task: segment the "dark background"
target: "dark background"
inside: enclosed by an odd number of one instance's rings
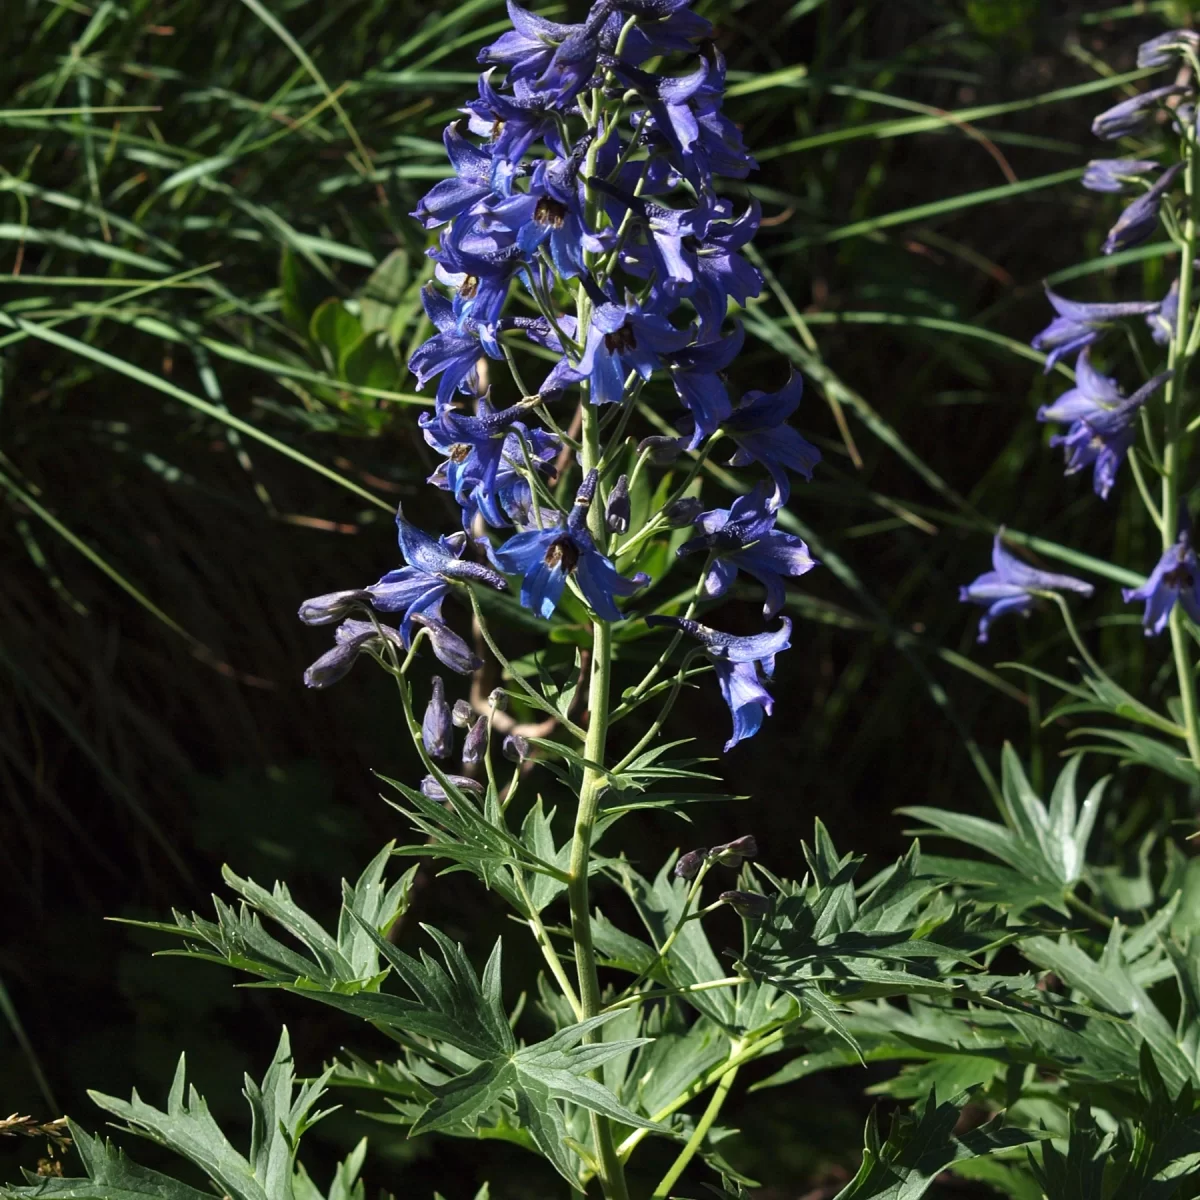
[[[238,990],[222,968],[149,956],[165,942],[104,918],[164,918],[172,907],[208,914],[223,862],[264,884],[282,877],[309,912],[332,919],[342,876],[356,874],[386,840],[407,835],[370,771],[415,781],[418,772],[388,680],[362,667],[332,692],[306,692],[299,675],[327,644],[293,616],[304,596],[367,583],[399,562],[389,521],[337,487],[156,393],[58,348],[27,341],[1,346],[0,467],[205,648],[197,653],[15,498],[0,513],[0,844],[5,932],[0,942],[0,1109],[101,1124],[85,1088],[162,1102],[178,1053],[227,1130],[243,1121],[240,1073],[262,1074],[283,1020],[306,1071],[348,1046],[369,1056],[387,1046],[332,1012],[279,993]],[[1005,737],[1032,749],[1036,777],[1064,747],[1065,724],[1036,728],[1052,700],[994,665],[1023,655],[1064,670],[1066,650],[1051,618],[999,626],[989,647],[974,646],[975,611],[958,606],[955,589],[986,568],[992,521],[1137,563],[1145,536],[1135,515],[1093,499],[1086,480],[1065,480],[1032,413],[1051,394],[1035,363],[1002,348],[907,321],[889,327],[813,324],[824,359],[963,500],[949,502],[849,412],[863,467],[852,464],[821,389],[811,385],[795,423],[821,443],[828,463],[790,505],[862,582],[851,589],[827,567],[804,578],[791,651],[779,660],[776,716],[716,766],[741,803],[631,820],[614,837],[647,872],[674,850],[754,832],[773,871],[802,874],[800,843],[819,816],[838,844],[881,866],[907,843],[896,807],[920,803],[985,813],[992,803],[962,740],[969,733],[994,771]],[[1087,131],[1092,114],[1123,95],[1116,90],[981,121],[986,144],[955,128],[900,138],[865,138],[768,156],[752,179],[769,221],[756,243],[797,308],[817,315],[864,310],[982,325],[1024,342],[1048,320],[1040,280],[1095,253],[1114,204],[1067,184],[832,241],[829,233],[848,223],[1081,165],[1100,148]],[[701,9],[716,19],[734,80],[808,63],[808,80],[731,98],[728,106],[755,151],[877,120],[1029,97],[1096,78],[1098,60],[1128,71],[1138,42],[1165,27],[1162,10],[1105,20],[1098,6],[1030,1],[794,4],[721,0]],[[283,142],[226,177],[241,198],[280,214],[297,229],[382,252],[424,242],[404,216],[431,180],[406,175],[395,114],[427,98],[425,87],[380,79],[396,46],[449,5],[322,3],[272,5],[330,80],[378,79],[344,101],[369,146],[402,156],[372,184],[321,189],[345,171],[346,135],[332,120],[325,140]],[[296,64],[240,3],[131,5],[139,29],[108,26],[82,55],[95,81],[123,78],[121,104],[153,103],[165,142],[212,154],[246,110],[228,95],[264,101]],[[408,406],[310,402],[266,373],[221,360],[214,368],[229,408],[440,529],[454,522],[422,479],[431,465]],[[871,1073],[848,1071],[732,1101],[722,1119],[742,1130],[727,1153],[775,1196],[802,1196],[855,1170]],[[219,279],[247,301],[269,301],[279,283],[279,244],[236,237],[230,196],[201,189],[137,209],[170,169],[117,156],[102,167],[106,205],[176,244],[188,265],[220,260]],[[372,1125],[369,1189],[467,1198],[490,1176],[495,1197],[545,1194],[532,1159],[497,1145],[403,1140],[403,1130]],[[4,66],[15,108],[53,104],[53,74],[88,21],[17,3]],[[504,926],[502,913],[471,878],[424,873],[413,918],[436,922],[478,955]],[[76,313],[70,333],[199,394],[203,359],[133,326]],[[89,194],[79,132],[0,125],[5,155],[40,187]],[[306,352],[211,296],[154,296],[155,314],[290,363]],[[1063,287],[1079,297],[1162,294],[1170,270],[1154,260]],[[681,699],[671,732],[724,742],[729,717],[712,686]],[[305,1158],[320,1182],[363,1129],[345,1110],[310,1134]],[[27,245],[21,270],[67,280],[112,268],[68,247]],[[1155,804],[1132,772],[1112,807],[1117,847],[1133,847]],[[1155,667],[1129,629],[1087,627],[1129,679],[1153,682]],[[734,375],[741,387],[778,387],[786,360],[754,339]],[[94,236],[93,221],[32,198],[32,224]],[[420,136],[433,138],[469,84],[440,85]],[[437,66],[471,70],[470,13],[433,44],[463,39]],[[352,294],[367,270],[336,261],[326,294]],[[49,307],[87,304],[95,295],[64,281],[44,291]],[[11,1177],[40,1150],[0,1140],[0,1168]],[[0,306],[28,304],[37,289],[0,282]],[[536,966],[514,937],[509,977]],[[20,220],[17,197],[0,192],[0,222]],[[758,621],[752,594],[726,627]],[[116,197],[119,181],[144,168],[149,180]],[[762,310],[782,321],[781,304],[767,292]],[[16,245],[3,243],[3,270],[16,266]],[[892,108],[862,93],[886,94],[910,105]],[[895,518],[897,504],[928,524]],[[60,103],[86,102],[77,86]]]

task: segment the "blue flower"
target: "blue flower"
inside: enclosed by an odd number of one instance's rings
[[[1153,160],[1116,159],[1112,160],[1093,160],[1088,163],[1081,182],[1085,189],[1103,193],[1119,193],[1128,191],[1131,185],[1138,181],[1138,177],[1158,168],[1160,164]]]
[[[657,313],[644,311],[640,303],[629,295],[623,305],[602,296],[593,308],[584,352],[578,364],[573,365],[565,357],[548,375],[540,390],[544,394],[555,392],[586,379],[589,383],[589,399],[592,404],[616,403],[623,399],[625,378],[630,371],[635,371],[648,381],[654,370],[663,368],[662,356],[681,349],[691,340],[691,332],[676,330],[666,318]]]
[[[1160,206],[1166,193],[1182,169],[1182,164],[1175,164],[1162,174],[1148,190],[1126,207],[1109,233],[1102,247],[1103,253],[1108,254],[1140,244],[1153,234],[1158,225]]]
[[[482,391],[477,372],[477,364],[483,351],[492,352],[481,343],[477,325],[469,321],[460,328],[451,304],[431,283],[422,288],[421,298],[425,312],[438,331],[414,351],[407,365],[417,379],[416,390],[422,390],[431,378],[441,375],[436,394],[437,407],[442,408],[452,403],[457,391],[477,397]],[[493,357],[503,357],[497,344]]]
[[[1179,85],[1170,85],[1148,91],[1116,105],[1099,114],[1092,123],[1092,131],[1097,137],[1107,140],[1113,140],[1138,132],[1146,126],[1154,116],[1161,102],[1172,96],[1184,93],[1188,89]]]
[[[396,520],[400,548],[407,566],[387,573],[375,584],[367,588],[373,606],[381,612],[404,612],[399,634],[405,647],[411,646],[414,619],[419,613],[436,621],[441,621],[441,606],[452,582],[479,582],[503,591],[507,589],[507,582],[498,574],[489,568],[462,558],[467,544],[466,535],[461,533],[445,536],[435,540],[407,521],[398,506]]]
[[[754,735],[761,726],[763,718],[773,711],[773,699],[762,683],[759,672],[769,679],[773,676],[776,655],[790,647],[791,620],[784,617],[779,631],[744,637],[723,633],[690,619],[655,615],[645,618],[648,625],[673,627],[698,639],[712,663],[722,695],[733,716],[733,735],[723,746],[726,753],[740,741]]]
[[[650,580],[641,572],[630,580],[620,576],[609,559],[598,550],[587,528],[587,512],[595,492],[597,476],[593,470],[584,480],[565,524],[516,534],[494,552],[494,560],[502,570],[523,576],[521,603],[547,620],[553,615],[568,579],[573,577],[580,593],[596,615],[602,620],[617,621],[624,617],[615,603],[615,596],[630,596]]]
[[[475,232],[476,221],[472,215],[462,215],[449,228],[442,231],[438,248],[427,252],[437,265],[435,275],[439,282],[455,289],[452,311],[460,332],[469,318],[481,328],[496,324],[514,277],[525,264],[527,255],[511,238],[506,245],[497,246],[494,239]]]
[[[543,243],[547,243],[557,272],[563,279],[576,277],[583,269],[583,254],[585,250],[597,252],[605,248],[607,240],[592,233],[586,224],[581,185],[578,178],[581,156],[578,148],[571,159],[542,160],[535,165],[528,192],[518,192],[488,205],[480,224],[496,223],[511,233],[524,255],[532,256]]]
[[[507,491],[519,480],[524,482],[521,473],[525,466],[519,435],[528,447],[532,462],[539,468],[551,463],[560,448],[557,437],[537,427],[530,428],[520,419],[529,413],[528,405],[516,405],[498,412],[492,410],[486,399],[478,400],[477,415],[472,416],[447,408],[420,415],[418,422],[428,444],[448,457],[429,480],[451,492],[464,511],[464,528],[469,528],[474,512],[479,512],[491,526],[501,527],[512,523],[512,517],[504,508]]]
[[[1108,303],[1088,303],[1072,301],[1058,295],[1046,286],[1046,296],[1058,315],[1047,327],[1033,338],[1031,344],[1036,350],[1049,352],[1044,370],[1049,373],[1059,358],[1094,343],[1108,327],[1122,318],[1154,312],[1159,307],[1155,301],[1139,301]]]
[[[444,130],[443,139],[450,162],[455,172],[455,177],[438,182],[420,201],[416,210],[410,215],[422,222],[424,228],[431,229],[460,215],[492,194],[491,178],[492,162],[490,155],[466,139],[460,129],[464,122],[458,121]]]
[[[544,138],[551,150],[562,157],[567,157],[553,115],[554,101],[527,79],[520,77],[510,81],[513,95],[504,96],[492,86],[490,69],[479,78],[479,98],[468,103],[469,126],[473,132],[492,139],[488,147],[492,162],[492,187],[501,195],[509,194],[523,156],[539,138]]]
[[[1177,542],[1165,551],[1149,577],[1139,589],[1123,589],[1123,597],[1126,603],[1136,600],[1145,602],[1143,622],[1147,636],[1161,634],[1167,626],[1172,608],[1177,600],[1193,622],[1200,622],[1200,564],[1190,542],[1190,534],[1184,529],[1179,535]]]
[[[785,599],[784,577],[800,577],[817,565],[802,538],[774,529],[777,511],[770,503],[766,484],[759,484],[751,494],[737,498],[730,509],[717,509],[702,514],[696,522],[702,533],[678,549],[679,556],[705,551],[714,557],[703,582],[704,595],[714,598],[724,595],[734,582],[739,571],[752,575],[764,585],[767,593],[762,615],[769,620],[779,614]]]
[[[1147,399],[1169,378],[1170,372],[1159,374],[1128,398],[1121,393],[1114,380],[1094,371],[1085,350],[1077,361],[1077,385],[1052,404],[1039,409],[1038,420],[1071,422],[1067,433],[1051,438],[1051,446],[1064,445],[1067,461],[1066,474],[1072,474],[1094,464],[1094,491],[1106,500],[1115,481],[1117,472],[1135,438],[1135,424],[1138,412]]]
[[[583,25],[557,23],[528,12],[509,0],[508,11],[515,30],[506,33],[479,53],[479,62],[507,65],[509,85],[526,80],[552,103],[564,107],[594,75],[603,32],[617,6],[610,0],[597,0]]]
[[[790,494],[789,469],[811,480],[814,467],[821,459],[820,452],[786,423],[800,402],[803,386],[802,377],[793,371],[784,387],[772,394],[757,390],[745,393],[730,417],[724,423],[723,428],[739,447],[730,462],[731,466],[744,466],[756,461],[765,467],[776,484],[771,503],[776,509],[786,504]]]
[[[1070,590],[1086,597],[1093,593],[1093,585],[1072,577],[1041,571],[1022,562],[1005,550],[1000,532],[994,538],[992,558],[993,570],[980,576],[969,585],[960,588],[959,601],[984,605],[988,608],[979,621],[978,642],[987,642],[990,624],[999,617],[1011,612],[1027,616],[1033,609],[1036,592]]]
[[[740,353],[744,340],[744,330],[739,322],[730,334],[712,341],[693,344],[667,356],[666,360],[676,392],[694,419],[694,429],[687,448],[694,449],[731,417],[733,410],[725,384],[719,373],[724,371]]]

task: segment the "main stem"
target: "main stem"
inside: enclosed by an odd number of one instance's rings
[[[568,891],[580,1006],[584,1020],[599,1015],[602,1005],[590,920],[589,865],[593,830],[606,780],[601,770],[586,767],[580,791],[570,855]],[[590,762],[602,766],[605,760],[610,708],[612,637],[611,624],[598,619],[593,622],[593,642],[588,701],[589,719],[583,756]],[[599,1161],[599,1177],[607,1200],[628,1200],[623,1165],[615,1147],[610,1121],[596,1112],[590,1113],[591,1127]],[[584,474],[597,466],[600,458],[598,418],[585,393],[582,424]],[[604,547],[606,539],[602,499],[598,491],[589,514],[589,526],[598,545]],[[586,1038],[589,1043],[600,1039],[595,1031]]]
[[[1163,467],[1161,526],[1163,552],[1169,550],[1177,541],[1181,475],[1184,465],[1181,454],[1182,413],[1187,375],[1191,357],[1191,298],[1197,238],[1197,147],[1195,135],[1189,130],[1187,135],[1185,172],[1186,212],[1175,334],[1170,347],[1168,364],[1173,373],[1166,386],[1165,397],[1166,422]],[[1200,718],[1198,714],[1195,679],[1181,605],[1175,604],[1171,611],[1169,625],[1189,754],[1196,769],[1200,771]]]

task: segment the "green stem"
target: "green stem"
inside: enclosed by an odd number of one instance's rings
[[[1111,928],[1113,924],[1113,918],[1106,915],[1087,902],[1079,898],[1072,889],[1066,892],[1067,905],[1097,923],[1107,928]]]
[[[518,869],[513,874],[528,913],[527,923],[549,968],[576,1016],[577,1021],[583,1019],[582,1006],[560,958],[551,941],[539,914],[536,910],[524,882],[523,875]]]
[[[602,1006],[595,951],[591,931],[589,891],[589,864],[593,830],[607,779],[605,771],[593,766],[584,769],[570,853],[568,893],[580,1004],[583,1020],[600,1014]],[[591,764],[604,764],[607,744],[612,657],[612,632],[610,623],[599,619],[593,621],[593,644],[588,698],[589,718],[583,755]],[[608,1200],[628,1200],[623,1165],[616,1151],[609,1119],[592,1111],[590,1117],[603,1191]],[[598,413],[583,396],[583,470],[585,475],[600,463]],[[593,503],[587,516],[592,534],[599,546],[604,547],[607,539],[602,503]],[[590,1033],[587,1042],[600,1040],[597,1032]]]
[[[1181,452],[1183,407],[1187,373],[1194,350],[1191,323],[1192,282],[1197,244],[1197,147],[1194,135],[1189,132],[1186,137],[1185,165],[1186,216],[1183,233],[1183,253],[1179,281],[1179,300],[1175,334],[1169,350],[1168,366],[1173,372],[1164,391],[1165,424],[1161,516],[1162,549],[1165,553],[1175,544],[1178,534],[1181,478],[1184,464]],[[1172,609],[1169,624],[1172,648],[1189,753],[1194,766],[1200,771],[1200,715],[1198,711],[1195,681],[1181,606],[1177,604]]]
[[[734,1066],[727,1070],[720,1080],[706,1108],[687,1143],[652,1195],[652,1200],[668,1200],[671,1190],[701,1146],[726,1099],[738,1074],[738,1067]]]

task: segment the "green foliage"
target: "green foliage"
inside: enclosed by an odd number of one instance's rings
[[[167,1147],[196,1166],[221,1194],[239,1200],[363,1200],[363,1187],[358,1178],[365,1157],[366,1143],[361,1143],[339,1168],[327,1196],[319,1190],[296,1160],[299,1141],[307,1130],[331,1110],[313,1111],[326,1090],[330,1070],[297,1087],[288,1036],[284,1028],[270,1066],[260,1085],[246,1076],[244,1093],[252,1114],[251,1141],[247,1156],[235,1149],[210,1114],[205,1100],[194,1087],[186,1088],[184,1059],[181,1055],[164,1111],[142,1101],[135,1090],[129,1102],[94,1092],[94,1103],[123,1122],[126,1129]],[[0,1189],[4,1197],[59,1197],[63,1200],[146,1200],[196,1200],[211,1195],[165,1174],[138,1166],[108,1141],[92,1137],[72,1123],[71,1136],[87,1178],[31,1177],[27,1185]]]

